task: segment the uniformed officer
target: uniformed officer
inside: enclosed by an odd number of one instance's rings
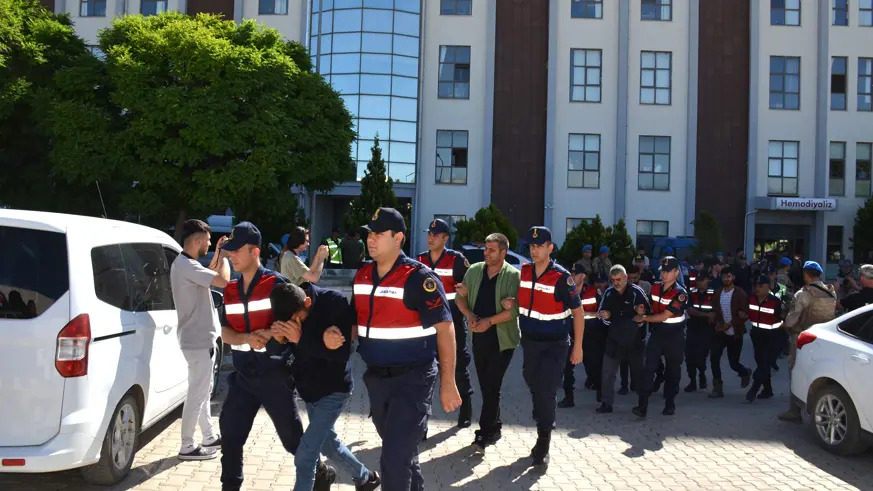
[[[470,265],[468,261],[461,252],[446,248],[450,230],[449,225],[443,219],[434,219],[430,224],[427,238],[428,250],[418,255],[417,260],[432,269],[442,282],[450,308],[455,331],[456,347],[456,357],[455,380],[462,399],[457,426],[463,429],[471,425],[472,412],[471,397],[473,392],[469,367],[471,356],[468,346],[468,331],[463,314],[458,309],[455,303],[456,289],[456,284],[462,282],[465,274]]]
[[[228,377],[228,390],[219,420],[222,437],[221,478],[223,490],[239,490],[243,482],[243,449],[259,409],[263,406],[272,421],[284,448],[295,455],[303,433],[302,423],[298,413],[288,361],[291,356],[291,344],[283,337],[274,337],[271,331],[273,320],[270,298],[271,291],[289,281],[276,273],[261,266],[260,259],[261,233],[251,222],[242,222],[235,226],[222,250],[228,251],[234,270],[241,274],[241,278],[230,281],[224,289],[224,313],[221,318],[223,343],[231,346],[234,371]],[[329,487],[336,477],[335,470],[319,461],[316,473],[315,490]]]
[[[572,276],[577,288],[581,285],[580,297],[584,314],[586,333],[583,342],[583,354],[587,342],[591,339],[592,333],[597,330],[594,325],[600,323],[597,312],[601,297],[596,288],[586,283],[587,273],[584,265],[580,263],[574,263],[571,269]],[[558,407],[563,408],[575,407],[574,391],[575,387],[575,367],[570,358],[571,353],[568,353],[564,369],[563,386],[565,394],[564,399],[558,403]],[[585,365],[586,372],[588,379],[596,381],[600,371],[598,367],[590,366],[586,358]],[[571,330],[570,337],[572,343],[574,340],[574,334]]]
[[[640,388],[639,405],[632,410],[639,417],[646,417],[649,397],[652,392],[657,366],[662,356],[666,361],[664,397],[666,401],[662,414],[669,416],[675,414],[675,401],[681,376],[681,366],[685,341],[686,313],[688,298],[687,290],[676,282],[679,272],[679,262],[674,256],[665,256],[660,262],[661,282],[654,283],[650,296],[652,314],[643,314],[634,318],[638,322],[649,322],[652,332],[646,348],[646,356],[645,371]]]
[[[753,376],[753,382],[746,395],[746,399],[751,403],[756,399],[768,399],[774,396],[771,383],[771,367],[776,362],[783,338],[781,334],[782,330],[782,303],[780,299],[771,293],[769,279],[763,275],[757,279],[755,287],[755,295],[749,298],[748,318],[752,327],[750,334],[753,345],[756,367]],[[745,312],[741,312],[740,317],[745,316]]]
[[[707,389],[706,364],[715,329],[715,323],[716,315],[713,310],[713,298],[714,290],[709,286],[710,278],[706,275],[695,276],[696,287],[691,288],[690,297],[690,304],[688,308],[689,319],[688,323],[685,354],[686,369],[691,382],[685,387],[684,392],[695,392],[698,388]]]
[[[403,217],[396,209],[383,207],[376,210],[366,228],[369,232],[367,239],[368,252],[375,262],[364,265],[357,273],[354,280],[353,306],[356,312],[358,351],[367,366],[363,379],[368,391],[373,422],[382,440],[381,470],[383,491],[422,491],[424,484],[418,459],[418,445],[426,432],[437,375],[436,355],[439,350],[440,399],[445,412],[452,412],[460,406],[461,400],[455,381],[455,338],[450,311],[441,281],[435,273],[419,262],[409,258],[401,250],[407,230]]]
[[[518,298],[519,310],[519,323],[523,353],[523,377],[532,394],[534,418],[537,424],[538,438],[531,454],[535,466],[548,466],[551,432],[554,428],[556,408],[556,393],[559,388],[570,342],[569,331],[575,332],[570,359],[573,364],[579,364],[583,358],[582,347],[584,331],[584,314],[575,281],[568,271],[549,258],[554,249],[549,228],[536,226],[528,230],[526,236],[532,262],[522,266]]]
[[[702,259],[699,258],[695,260],[692,268],[689,272],[688,277],[688,286],[689,291],[697,287],[696,280],[702,276],[707,276],[704,272],[705,265]]]

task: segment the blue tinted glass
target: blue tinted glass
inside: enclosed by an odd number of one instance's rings
[[[416,142],[416,123],[392,121],[390,125],[392,140],[397,141]]]
[[[351,112],[353,116],[358,114],[358,107],[359,97],[352,95],[342,95],[341,97],[344,101],[347,109]]]
[[[357,94],[359,86],[359,75],[355,74],[356,75],[332,75],[331,82],[335,89],[342,94]]]
[[[357,53],[352,54],[341,54],[333,55],[332,66],[331,73],[357,73],[361,72],[360,59],[361,54]]]
[[[358,134],[359,138],[374,138],[377,133],[380,140],[386,141],[390,138],[389,127],[389,121],[385,120],[378,120],[360,119],[358,127]]]
[[[371,140],[360,140],[358,143],[357,159],[362,161],[366,161],[370,159],[372,154],[371,148],[372,148],[374,142]],[[385,144],[380,142],[380,146]],[[385,153],[383,150],[383,159]]]
[[[319,23],[320,15],[316,13],[311,16],[311,20],[310,27],[311,32],[310,34],[314,36],[315,35],[319,34]]]
[[[419,16],[414,14],[399,12],[394,12],[394,32],[400,34],[404,34],[412,36],[418,36],[419,32]]]
[[[417,79],[394,76],[392,79],[392,95],[395,95],[409,97],[417,97],[418,89]]]
[[[390,160],[394,162],[415,163],[415,156],[416,148],[415,144],[408,143],[390,142]]]
[[[332,51],[335,53],[347,53],[360,51],[361,41],[361,35],[358,33],[348,33],[346,34],[339,34],[333,35],[333,46]]]
[[[324,12],[321,16],[321,33],[328,33],[332,32],[333,16],[333,12]]]
[[[770,61],[770,73],[784,73],[785,63],[784,58],[782,57],[771,56]]]
[[[359,116],[363,118],[375,118],[388,119],[390,115],[390,102],[389,97],[381,96],[360,96],[360,111]]]
[[[393,23],[392,11],[382,10],[365,10],[363,17],[363,30],[369,32],[392,32],[392,21]]]
[[[410,121],[417,121],[417,100],[397,97],[391,97],[391,119],[395,120]]]
[[[321,38],[316,38],[316,42],[318,43],[318,50],[319,54],[327,54],[331,53],[332,49],[332,36],[328,34],[329,35],[323,35],[319,37]]]
[[[357,179],[358,181],[362,180],[365,175],[366,170],[368,162],[366,161],[358,161],[357,164]]]
[[[362,43],[362,52],[381,53],[391,53],[392,47],[392,36],[389,34],[382,34],[364,33]]]
[[[321,2],[321,9],[322,11],[329,10],[333,8],[333,0],[320,0]],[[317,1],[319,0],[314,0]]]
[[[318,68],[318,72],[322,74],[329,74],[331,70],[331,55],[321,55]]]
[[[394,0],[364,0],[364,7],[384,8],[389,9],[393,8]],[[401,4],[404,0],[400,0]]]
[[[383,73],[387,74],[391,72],[392,57],[390,55],[364,54],[361,61],[361,71],[365,73]]]
[[[398,35],[394,35],[394,53],[409,56],[419,56],[419,38]]]
[[[334,8],[339,9],[343,8],[347,8],[362,7],[362,0],[334,0]]]
[[[321,0],[311,0],[311,11],[312,13],[316,13],[320,11]]]
[[[395,9],[398,10],[411,12],[416,13],[420,13],[420,0],[395,0]]]
[[[402,75],[412,77],[416,77],[418,74],[418,60],[417,58],[401,56],[393,56],[393,69],[392,73],[396,75]]]
[[[333,32],[344,32],[361,31],[361,9],[351,9],[349,10],[337,10],[333,12],[334,18]]]
[[[370,94],[389,95],[391,88],[391,77],[387,75],[362,75],[361,80],[361,93]]]
[[[390,162],[388,168],[389,178],[395,182],[404,183],[415,183],[415,164],[410,164]]]

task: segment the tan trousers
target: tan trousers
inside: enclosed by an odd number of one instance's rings
[[[792,402],[791,395],[791,374],[793,369],[795,365],[796,357],[797,347],[796,347],[799,334],[795,334],[791,333],[790,336],[790,340],[788,360],[789,386],[789,411],[796,411],[800,409]]]

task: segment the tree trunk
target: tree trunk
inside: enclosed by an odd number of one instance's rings
[[[187,219],[187,212],[185,208],[181,208],[178,215],[176,220],[174,237],[177,242],[182,243],[182,238],[183,228],[184,224]]]

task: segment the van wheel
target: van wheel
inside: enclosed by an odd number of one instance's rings
[[[141,422],[140,417],[141,411],[136,400],[131,394],[127,394],[120,401],[113,414],[101,448],[101,456],[99,462],[82,469],[83,477],[88,483],[105,486],[113,485],[124,479],[130,471],[137,447]]]
[[[216,342],[216,354],[214,358],[213,371],[213,385],[210,397],[211,399],[215,399],[220,392],[219,380],[220,370],[223,362],[224,354],[224,347],[223,342],[220,337]]]
[[[813,407],[813,427],[820,443],[825,449],[837,455],[846,456],[854,455],[863,452],[868,447],[861,439],[861,431],[858,413],[848,393],[840,386],[831,384],[818,391],[812,399]]]

